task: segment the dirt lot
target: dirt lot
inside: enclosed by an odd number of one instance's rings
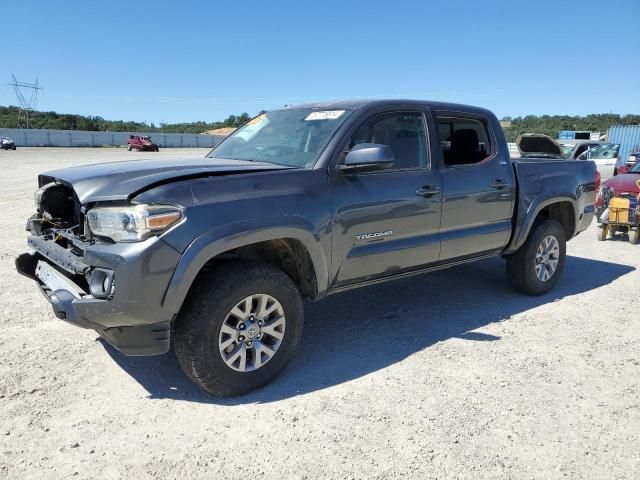
[[[555,292],[539,298],[524,297],[509,289],[502,260],[494,260],[331,297],[306,307],[307,322],[301,351],[283,375],[268,387],[239,399],[221,401],[206,395],[184,378],[171,354],[153,358],[126,358],[106,345],[91,331],[78,329],[54,318],[47,303],[30,281],[14,273],[13,258],[25,250],[24,220],[32,213],[36,173],[47,169],[89,162],[148,157],[201,156],[205,150],[165,150],[155,153],[128,153],[120,149],[25,149],[1,153],[0,217],[3,236],[0,252],[0,479],[222,478],[421,478],[640,479],[640,305],[638,301],[640,249],[622,241],[597,242],[594,226],[569,244],[565,274]]]

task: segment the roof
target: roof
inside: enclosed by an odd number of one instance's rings
[[[321,102],[314,102],[289,106],[285,109],[293,109],[306,108],[322,110],[336,109],[355,110],[366,107],[383,107],[387,106],[394,107],[405,105],[409,106],[422,105],[436,109],[441,108],[451,110],[460,109],[464,111],[474,110],[485,113],[488,111],[484,108],[446,102],[423,100],[401,99],[347,99],[343,100],[337,100]]]

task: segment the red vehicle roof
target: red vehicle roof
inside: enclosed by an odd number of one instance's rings
[[[610,178],[604,182],[605,186],[613,188],[617,192],[640,193],[640,188],[637,183],[640,182],[640,173],[628,173],[626,174],[618,175]]]

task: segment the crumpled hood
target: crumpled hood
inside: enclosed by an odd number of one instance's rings
[[[42,186],[53,181],[59,181],[72,187],[81,203],[101,201],[126,200],[154,186],[181,179],[285,169],[292,168],[269,163],[207,158],[195,158],[197,159],[159,160],[136,160],[86,165],[55,170],[42,173],[39,177],[39,185]]]
[[[559,143],[547,135],[541,134],[530,133],[518,136],[516,143],[521,155],[547,154],[559,156],[563,156],[563,150]]]
[[[603,185],[610,188],[613,188],[617,195],[624,192],[635,194],[640,193],[640,188],[637,183],[640,179],[640,174],[635,174],[624,174],[611,177],[604,182]]]

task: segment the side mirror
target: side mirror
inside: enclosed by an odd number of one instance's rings
[[[348,174],[374,171],[386,169],[391,167],[395,160],[392,150],[388,145],[375,144],[371,143],[362,143],[353,147],[346,156],[344,164],[339,166],[339,169]]]

